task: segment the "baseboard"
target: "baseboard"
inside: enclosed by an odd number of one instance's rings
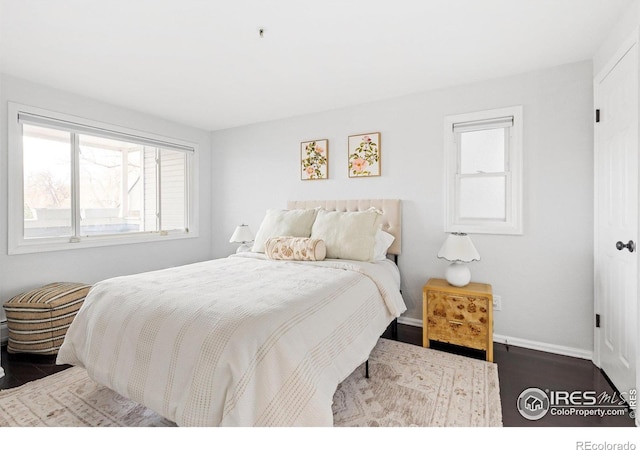
[[[5,345],[7,343],[8,339],[8,332],[7,323],[6,321],[4,322],[0,322],[0,343],[1,345]]]
[[[412,326],[421,327],[422,327],[422,320],[406,317],[399,317],[398,319],[398,323],[399,323]]]
[[[494,342],[535,350],[556,354],[590,360],[593,360],[593,352],[585,350],[541,342],[494,334]],[[401,317],[398,319],[398,323],[418,327],[422,327],[422,321],[418,319]]]
[[[592,361],[593,357],[593,351],[590,351],[576,348],[529,340],[502,335],[494,334],[494,342],[506,344],[555,354],[585,359]]]

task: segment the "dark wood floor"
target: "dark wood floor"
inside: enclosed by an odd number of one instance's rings
[[[31,381],[42,378],[70,367],[66,365],[62,366],[56,365],[54,356],[20,355],[7,354],[6,345],[1,347],[0,351],[1,355],[1,364],[5,374],[4,378],[0,378],[0,389],[6,389],[19,386]]]
[[[522,417],[516,407],[517,398],[523,390],[532,387],[553,390],[590,390],[598,393],[606,392],[613,396],[614,390],[600,370],[590,361],[500,344],[494,344],[494,361],[498,366],[500,393],[502,405],[503,424],[507,427],[634,427],[634,422],[628,415],[603,417],[591,416],[585,417],[573,415],[567,416],[552,416],[548,414],[538,421],[531,421]],[[6,376],[0,379],[0,389],[15,387],[65,369],[70,366],[56,366],[54,357],[36,357],[28,355],[13,355],[7,354],[5,345],[1,350],[1,360]],[[415,345],[422,345],[422,328],[398,324],[398,340]],[[453,352],[484,360],[484,353],[448,346],[433,344],[432,348]],[[382,336],[391,337],[390,329]]]

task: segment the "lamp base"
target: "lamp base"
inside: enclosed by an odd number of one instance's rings
[[[243,243],[237,248],[236,253],[249,252],[252,250],[252,245],[245,243]]]
[[[445,276],[448,283],[454,286],[463,287],[470,283],[471,276],[470,272],[468,268],[464,263],[458,262],[453,262],[447,268]]]

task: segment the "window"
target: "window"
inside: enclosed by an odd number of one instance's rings
[[[522,106],[513,107],[445,117],[445,154],[446,174],[445,231],[496,234],[522,234]]]
[[[9,125],[10,141],[9,151],[10,157],[9,183],[10,191],[9,254],[75,248],[159,239],[195,236],[191,225],[194,221],[192,179],[195,155],[195,145],[83,119],[10,103]]]

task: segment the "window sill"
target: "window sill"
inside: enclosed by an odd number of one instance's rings
[[[14,255],[58,251],[111,246],[122,245],[128,245],[153,242],[161,242],[182,239],[197,238],[199,233],[192,231],[187,232],[170,232],[164,235],[157,233],[153,233],[123,236],[102,236],[86,237],[74,242],[69,242],[69,237],[63,240],[53,241],[48,239],[44,241],[39,240],[25,241],[9,246],[8,255]]]
[[[517,224],[487,224],[474,222],[476,223],[467,223],[445,224],[445,232],[462,232],[472,234],[484,234],[507,235],[524,235],[523,230],[521,225]]]

